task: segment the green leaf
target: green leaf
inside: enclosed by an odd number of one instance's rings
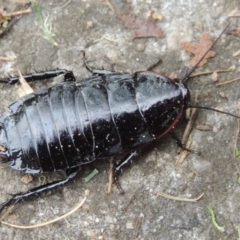
[[[238,181],[239,185],[240,183],[240,176],[237,181]]]
[[[236,146],[235,153],[235,157],[239,157],[240,153],[237,147]]]
[[[217,222],[216,221],[214,212],[212,208],[210,207],[208,207],[208,210],[211,216],[212,220],[212,221],[214,225],[220,232],[224,232],[225,231],[224,227],[219,226]]]
[[[3,21],[2,26],[3,24],[3,28],[6,28],[7,27],[9,23],[9,19],[7,18],[6,17]]]

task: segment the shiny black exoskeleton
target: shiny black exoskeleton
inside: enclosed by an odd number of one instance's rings
[[[87,165],[97,160],[124,155],[123,160],[115,166],[115,182],[121,190],[117,177],[123,167],[128,165],[140,149],[154,140],[162,137],[174,128],[186,108],[190,107],[208,109],[223,113],[239,118],[238,116],[206,107],[194,106],[189,106],[190,96],[189,90],[186,85],[188,78],[198,64],[181,80],[177,79],[173,80],[163,75],[150,71],[155,65],[151,67],[146,71],[137,72],[133,74],[111,72],[104,70],[93,69],[84,61],[88,70],[97,75],[77,82],[72,72],[60,69],[31,74],[24,76],[27,81],[47,79],[64,74],[64,83],[46,89],[38,90],[21,98],[9,107],[10,111],[3,113],[0,117],[0,156],[3,161],[9,163],[10,167],[17,170],[32,174],[59,171],[65,171],[67,176],[64,180],[52,182],[32,189],[27,192],[16,194],[0,206],[0,210],[11,203],[21,200],[65,184],[70,180],[74,178],[80,166]],[[11,77],[6,80],[1,79],[0,83],[14,84],[19,81],[19,77]],[[209,49],[199,61],[199,64],[210,49]],[[184,148],[179,140],[178,145]]]
[[[83,165],[98,159],[127,153],[147,144],[155,139],[160,138],[172,129],[181,116],[184,108],[189,99],[189,91],[181,81],[175,82],[165,76],[151,72],[138,72],[133,74],[112,73],[102,76],[93,77],[77,82],[73,79],[47,89],[38,90],[21,98],[8,107],[12,112],[4,112],[2,121],[0,145],[6,147],[6,151],[0,153],[6,157],[5,161],[9,162],[12,168],[28,173],[38,173],[69,169]]]
[[[149,71],[137,72],[133,74],[108,72],[96,76],[76,82],[73,73],[66,70],[56,70],[24,76],[25,80],[37,80],[64,74],[66,80],[61,84],[46,89],[38,90],[21,98],[9,106],[10,112],[6,112],[1,116],[0,143],[1,149],[0,153],[3,161],[8,162],[11,168],[32,174],[65,170],[68,176],[65,180],[48,184],[14,196],[9,203],[64,184],[75,176],[79,167],[101,159],[112,156],[127,155],[115,170],[116,175],[136,154],[136,150],[158,138],[162,137],[174,127],[181,116],[190,98],[189,91],[181,81],[174,81],[165,76]],[[9,82],[14,83],[19,79],[10,77]]]

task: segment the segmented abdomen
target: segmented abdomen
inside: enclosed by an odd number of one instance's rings
[[[117,155],[131,151],[150,142],[154,139],[167,133],[181,115],[183,100],[178,86],[170,80],[159,75],[147,72],[140,72],[133,75],[127,74],[114,74],[89,78],[81,82],[65,82],[47,89],[39,90],[20,99],[9,107],[13,112],[3,120],[3,128],[5,132],[11,167],[23,171],[31,173],[48,172],[65,169],[86,164],[97,159]]]

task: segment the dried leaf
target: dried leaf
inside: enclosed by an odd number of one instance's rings
[[[0,150],[1,152],[5,152],[7,149],[3,146],[0,145]]]
[[[240,55],[240,50],[239,50],[235,52],[232,56],[236,57],[236,56]]]
[[[194,58],[190,61],[190,65],[195,66],[208,49],[210,48],[213,43],[208,33],[203,33],[199,44],[188,42],[181,42],[180,46],[183,49],[194,54],[195,55]],[[202,66],[207,63],[207,59],[215,56],[216,54],[214,51],[210,50],[204,58],[199,64],[198,66]]]
[[[228,70],[231,71],[235,71],[236,70],[236,66],[234,65],[231,66],[231,68],[230,66]],[[239,49],[239,53],[240,55],[240,51]]]
[[[27,82],[23,77],[20,71],[18,69],[19,77],[20,75],[19,80],[20,84],[21,83],[17,88],[17,92],[19,96],[20,97],[21,97],[34,92],[30,85]]]
[[[17,215],[13,214],[12,214],[8,216],[8,221],[12,222],[13,221],[17,220],[18,219]]]
[[[162,15],[156,12],[150,11],[149,11],[146,16],[148,17],[146,18],[152,17],[153,20],[163,21],[163,19],[164,19]]]
[[[171,72],[169,76],[168,77],[172,79],[176,79],[178,77],[176,72]]]
[[[236,28],[229,29],[224,32],[228,35],[232,35],[238,37],[240,37],[240,27],[234,27]]]
[[[196,129],[202,131],[210,131],[211,130],[210,126],[206,125],[200,125],[200,124],[196,126]]]
[[[108,7],[109,7],[111,11],[115,12],[115,11],[112,5],[109,1],[110,0],[101,0],[101,2],[105,2]]]
[[[86,204],[83,204],[82,209],[83,211],[88,212],[90,211],[90,205]]]
[[[33,179],[32,175],[28,174],[26,175],[21,178],[21,182],[25,183],[26,184],[27,184],[33,181]]]
[[[228,99],[225,93],[223,92],[219,92],[219,95],[223,98],[227,100],[228,100]]]
[[[239,11],[236,7],[228,16],[229,17],[240,17],[240,9]]]
[[[0,9],[0,24],[2,24],[3,23],[5,18],[4,19],[3,13],[4,13],[2,9]]]
[[[156,37],[161,38],[159,37],[164,37],[164,35],[161,29],[157,26],[156,21],[153,17],[154,13],[153,11],[148,18],[149,19],[140,19],[130,16],[123,14],[118,14],[117,17],[123,21],[125,26],[132,31],[132,33],[134,36],[134,38],[139,38]]]

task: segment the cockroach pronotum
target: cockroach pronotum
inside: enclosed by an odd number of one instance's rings
[[[32,189],[26,192],[15,194],[0,206],[0,211],[7,205],[30,197],[65,184],[74,178],[80,166],[87,165],[97,160],[118,156],[124,156],[123,160],[115,166],[114,177],[116,184],[120,188],[117,177],[123,167],[128,165],[138,154],[139,149],[171,132],[187,108],[198,108],[209,109],[235,117],[240,118],[232,114],[210,108],[190,105],[190,92],[186,84],[190,75],[211,48],[210,47],[194,68],[182,79],[171,79],[161,74],[150,71],[156,66],[152,66],[145,71],[140,71],[132,74],[126,73],[120,73],[103,70],[94,69],[89,66],[84,57],[84,62],[88,70],[97,75],[77,82],[72,72],[60,69],[30,74],[23,77],[28,81],[40,80],[54,77],[64,74],[64,82],[45,89],[38,90],[21,98],[9,106],[9,111],[4,112],[0,118],[0,154],[2,161],[8,163],[11,168],[27,173],[35,174],[58,171],[66,171],[66,179],[49,183]],[[19,81],[19,77],[11,77],[7,79],[2,79],[1,83],[15,84]],[[215,44],[224,31],[223,31],[215,41],[211,47]],[[179,140],[178,145],[184,148]]]

